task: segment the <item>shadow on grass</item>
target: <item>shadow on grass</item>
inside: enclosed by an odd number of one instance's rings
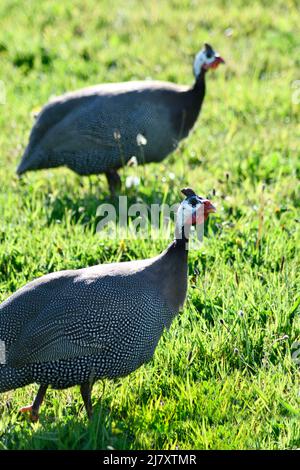
[[[104,399],[94,406],[94,415],[92,420],[88,421],[82,405],[75,398],[71,405],[57,411],[55,405],[52,412],[47,412],[46,405],[41,411],[40,420],[38,424],[33,424],[29,422],[27,416],[11,415],[7,416],[8,420],[5,432],[1,435],[1,442],[5,449],[11,449],[67,450],[104,450],[108,448],[119,449],[124,450],[129,448],[130,444],[130,437],[126,431],[124,422],[113,415],[115,414],[111,411],[109,400]]]
[[[88,226],[92,226],[98,222],[97,209],[101,204],[111,204],[115,208],[118,222],[119,212],[119,196],[112,197],[107,193],[99,195],[93,191],[88,191],[82,196],[75,195],[74,193],[63,190],[53,198],[47,197],[46,202],[48,209],[48,225],[62,221],[67,217],[71,217],[72,223],[80,223]],[[150,208],[151,204],[162,204],[164,197],[161,191],[152,191],[152,192],[132,190],[124,191],[118,195],[127,197],[127,208],[136,203],[144,203]],[[177,201],[172,201],[169,194],[164,203],[172,205],[176,202],[180,202],[180,195]]]

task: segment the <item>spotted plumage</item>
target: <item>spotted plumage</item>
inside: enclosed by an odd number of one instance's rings
[[[82,392],[85,402],[89,402],[90,391],[87,387],[99,379],[120,377],[129,374],[151,359],[160,338],[165,328],[169,328],[174,317],[184,303],[187,287],[187,251],[185,229],[194,223],[193,213],[204,212],[204,220],[213,207],[207,200],[200,198],[193,193],[189,195],[179,208],[180,213],[186,212],[187,216],[180,217],[177,222],[174,242],[161,254],[151,259],[102,265],[76,270],[62,271],[46,275],[29,283],[3,302],[0,307],[0,339],[5,345],[7,363],[0,365],[0,393],[35,382],[43,386],[44,393],[48,385],[60,389],[79,384],[83,387]],[[37,400],[36,417],[43,394]],[[90,416],[91,411],[88,406],[87,412]]]

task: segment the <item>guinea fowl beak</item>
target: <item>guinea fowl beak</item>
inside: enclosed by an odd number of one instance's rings
[[[207,199],[204,203],[205,207],[205,213],[207,214],[212,213],[216,213],[217,211],[214,205],[208,200]]]
[[[192,214],[192,225],[203,224],[203,223],[208,217],[210,213],[215,213],[216,209],[214,205],[207,199],[205,199],[199,209],[198,211],[195,207],[194,210]]]
[[[216,69],[214,68],[216,68],[221,64],[225,64],[225,60],[221,57],[222,56],[216,55],[214,61],[210,64],[210,68]]]
[[[220,56],[218,56],[220,55],[216,56],[216,60],[217,59],[219,63],[221,63],[225,64],[225,60]]]

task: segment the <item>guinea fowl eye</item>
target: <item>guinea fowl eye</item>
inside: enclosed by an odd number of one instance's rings
[[[198,203],[198,202],[197,198],[193,197],[191,199],[190,197],[189,204],[193,207],[195,207]]]
[[[206,56],[208,59],[212,58],[213,55],[211,51],[207,51],[209,52],[206,52]]]

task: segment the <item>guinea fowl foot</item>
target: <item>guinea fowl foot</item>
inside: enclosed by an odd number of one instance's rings
[[[39,419],[39,415],[38,411],[33,408],[33,405],[30,405],[23,407],[18,411],[21,413],[25,413],[29,412],[29,417],[32,422],[37,422]]]
[[[108,183],[110,192],[112,197],[114,198],[121,188],[121,179],[119,175],[116,170],[110,170],[106,172],[106,176]]]
[[[91,398],[92,384],[87,382],[88,383],[85,383],[81,384],[80,388],[81,394],[83,400],[87,415],[89,420],[91,420],[93,416],[93,411],[92,402]]]
[[[23,407],[19,410],[22,413],[28,412],[30,413],[29,417],[32,422],[37,422],[39,419],[39,409],[41,405],[45,395],[48,385],[41,385],[39,388],[38,392],[34,401],[31,405]]]

